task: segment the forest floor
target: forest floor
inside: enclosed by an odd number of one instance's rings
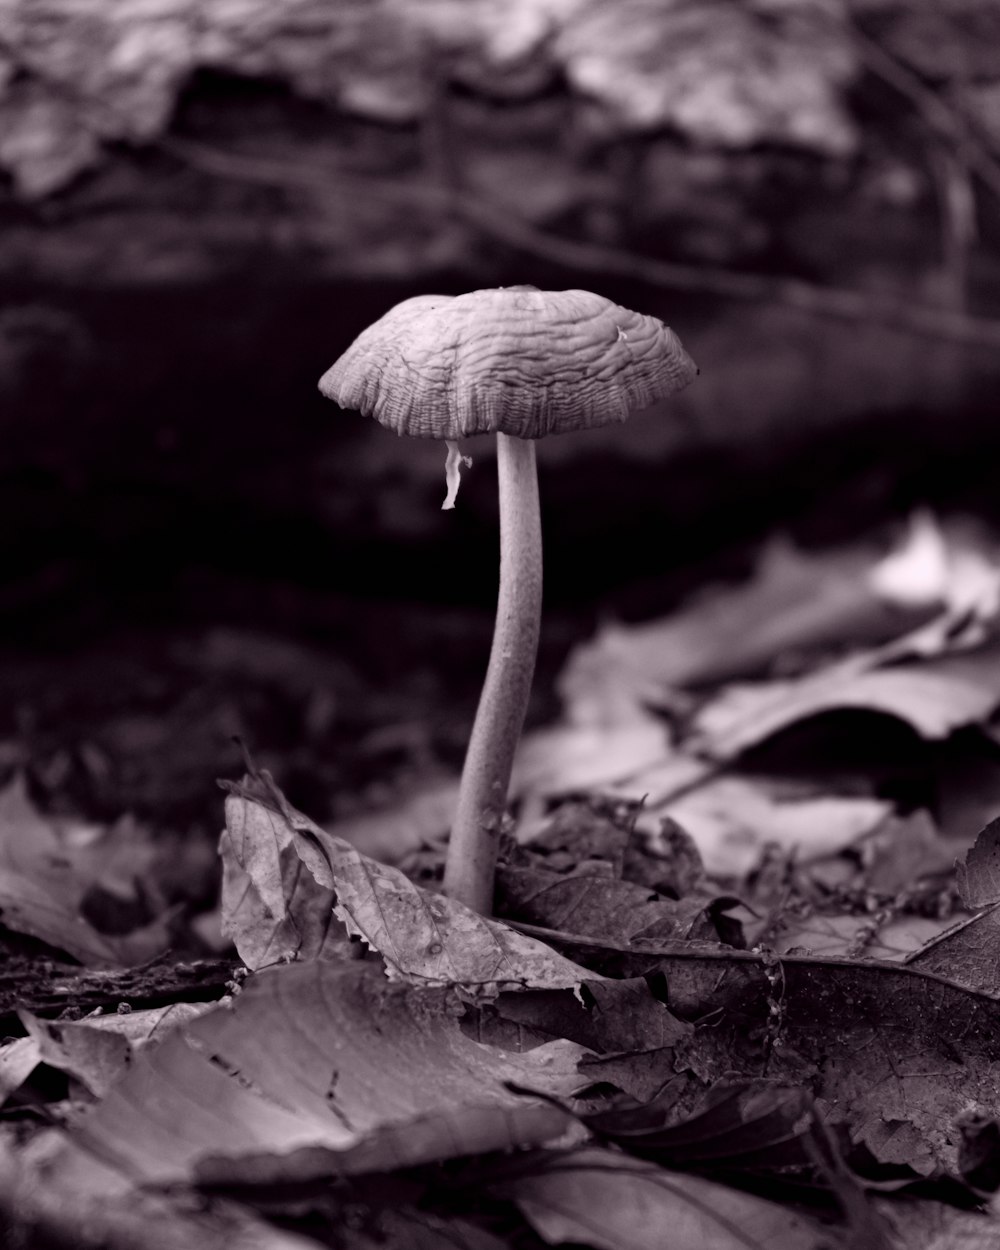
[[[658,1245],[765,1247],[1000,1245],[993,1195],[1000,1179],[999,980],[994,946],[1000,799],[1000,546],[981,526],[920,513],[896,537],[807,553],[779,539],[752,553],[745,577],[707,584],[659,619],[609,626],[566,611],[549,619],[521,754],[492,921],[439,894],[444,842],[491,623],[482,611],[346,601],[334,610],[336,647],[309,632],[200,623],[101,638],[71,651],[0,656],[0,899],[4,964],[0,980],[0,1209],[9,1246],[497,1247],[569,1242],[614,1250]]]

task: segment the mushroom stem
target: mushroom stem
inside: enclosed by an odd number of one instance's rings
[[[464,764],[456,812],[447,855],[444,880],[445,893],[484,915],[491,914],[498,843],[514,758],[527,707],[537,651],[542,603],[542,544],[534,441],[498,433],[497,453],[500,521],[500,578],[496,622],[488,668]]]

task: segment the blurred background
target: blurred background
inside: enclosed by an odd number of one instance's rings
[[[441,513],[443,448],[395,436],[319,397],[315,381],[365,326],[406,296],[518,283],[590,289],[671,324],[703,371],[690,390],[625,426],[547,441],[539,448],[546,551],[546,623],[531,722],[542,723],[558,709],[553,679],[570,648],[608,617],[637,622],[666,612],[699,586],[747,575],[764,540],[781,533],[812,553],[897,532],[915,507],[997,523],[1000,510],[1000,7],[995,0],[272,0],[37,0],[0,9],[0,771],[25,774],[35,803],[105,821],[130,811],[212,863],[220,808],[212,778],[240,769],[237,734],[317,820],[365,809],[410,777],[459,765],[488,650],[497,577],[496,494],[488,440],[478,440],[455,512]]]

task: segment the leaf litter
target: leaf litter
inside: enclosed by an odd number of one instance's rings
[[[600,1247],[693,1246],[790,1247],[1000,1245],[994,1188],[1000,1187],[1000,825],[990,824],[974,843],[941,835],[941,795],[924,785],[928,755],[968,734],[988,753],[1000,694],[996,553],[918,515],[902,548],[881,560],[860,549],[825,558],[773,545],[749,584],[712,591],[664,623],[608,627],[569,658],[562,678],[563,720],[526,738],[515,775],[514,806],[490,921],[442,897],[438,881],[452,782],[425,782],[416,807],[359,813],[326,829],[293,807],[265,771],[227,785],[221,918],[250,974],[221,1005],[190,1004],[66,1021],[23,1010],[17,1034],[0,1045],[0,1195],[39,1220],[56,1220],[53,1204],[130,1244],[183,1244],[305,1246],[320,1243],[274,1227],[307,1214],[349,1230],[345,1244],[509,1246],[531,1237]],[[167,917],[157,913],[122,933],[106,934],[83,918],[85,898],[135,834],[88,833],[85,852],[15,786],[0,797],[0,881],[5,923],[99,968],[140,961],[149,927],[163,943]],[[887,772],[864,752],[887,720],[905,728],[903,759]],[[812,726],[855,716],[848,759],[809,746]],[[38,1075],[49,1071],[69,1080],[63,1095]]]

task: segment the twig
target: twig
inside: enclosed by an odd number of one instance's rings
[[[456,215],[495,240],[549,262],[572,269],[622,277],[656,287],[710,294],[726,299],[754,301],[786,306],[806,314],[855,322],[883,322],[902,332],[965,343],[1000,344],[1000,320],[981,318],[927,304],[887,299],[872,292],[817,286],[794,278],[770,279],[758,275],[664,261],[617,249],[563,238],[538,229],[479,197],[427,184],[402,186],[332,168],[305,167],[281,160],[245,156],[188,140],[161,140],[160,149],[211,175],[272,186],[300,186],[332,196],[356,198]]]
[[[924,83],[917,73],[895,58],[852,21],[850,31],[863,63],[870,71],[910,101],[928,124],[940,134],[958,144],[965,163],[974,171],[996,200],[1000,203],[1000,161],[975,134],[964,116]]]

